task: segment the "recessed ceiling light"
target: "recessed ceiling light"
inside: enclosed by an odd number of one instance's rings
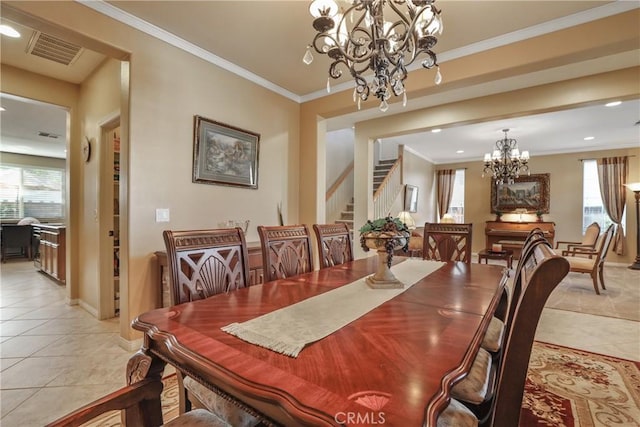
[[[7,110],[3,107],[0,107],[0,113],[1,111],[5,111]]]
[[[461,154],[464,153],[464,150],[457,150],[456,152],[457,154]]]
[[[591,136],[586,137],[584,139],[585,141],[589,141],[595,139],[595,137]]]
[[[438,128],[434,128],[436,129],[432,129],[431,132],[434,133],[438,133],[442,131],[442,129]]]
[[[614,101],[610,102],[604,105],[607,107],[612,107],[620,105],[623,102],[619,101]]]
[[[21,36],[19,32],[14,29],[13,27],[6,25],[0,25],[0,34],[13,38],[18,38]]]

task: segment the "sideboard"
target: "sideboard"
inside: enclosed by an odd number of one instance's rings
[[[540,228],[543,232],[545,237],[553,247],[554,243],[555,233],[555,223],[551,222],[517,222],[495,221],[487,221],[485,229],[486,243],[486,248],[491,248],[493,244],[501,244],[503,248],[513,250],[513,257],[519,259],[524,241],[531,230],[535,228]]]
[[[155,253],[157,264],[157,275],[158,279],[156,299],[156,308],[166,307],[170,306],[169,279],[168,272],[167,255],[165,251],[156,251]],[[262,254],[260,242],[247,242],[247,246],[249,269],[249,285],[259,284],[263,283],[263,275]]]

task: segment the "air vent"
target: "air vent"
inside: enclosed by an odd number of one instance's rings
[[[61,136],[59,135],[47,132],[42,131],[38,131],[38,136],[50,138],[55,139],[57,139]]]
[[[27,53],[65,65],[70,65],[79,57],[83,50],[81,47],[65,41],[51,35],[36,31],[32,37],[27,48]]]

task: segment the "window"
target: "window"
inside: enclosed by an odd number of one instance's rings
[[[15,166],[1,165],[0,170],[0,219],[19,219],[27,216],[42,219],[63,219],[65,208],[65,171],[61,169],[41,168],[25,166]]]
[[[599,181],[596,160],[583,160],[583,210],[582,231],[584,235],[586,228],[592,223],[597,221],[600,226],[601,230],[605,230],[612,222],[604,209],[599,186]],[[626,216],[626,211],[623,217],[622,224],[625,224],[624,216]]]
[[[456,223],[464,223],[464,199],[465,177],[465,169],[457,169],[456,171],[453,189],[452,199],[447,213],[453,216]]]

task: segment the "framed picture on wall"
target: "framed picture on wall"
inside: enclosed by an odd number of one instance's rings
[[[416,213],[418,208],[417,207],[418,187],[413,185],[406,184],[405,187],[404,210],[411,213]]]
[[[209,184],[242,187],[254,189],[258,189],[258,167],[260,135],[256,133],[221,123],[199,116],[194,116],[193,182]]]
[[[515,179],[513,184],[500,184],[496,185],[495,180],[492,180],[491,195],[491,201],[492,213],[498,212],[511,212],[517,209],[525,209],[530,213],[536,212],[549,213],[550,174],[533,174],[529,176],[523,176]]]

